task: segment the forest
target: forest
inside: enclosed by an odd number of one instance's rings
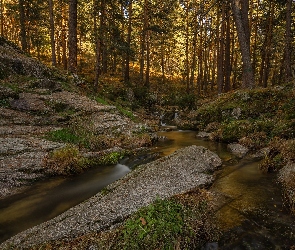
[[[190,249],[295,249],[295,59],[294,54],[295,0],[33,0],[0,0],[0,249],[7,249]]]
[[[265,87],[278,85],[282,82],[289,82],[293,76],[294,57],[291,52],[294,45],[294,7],[292,0],[248,0],[244,1],[232,0],[221,1],[195,0],[169,0],[165,1],[133,0],[125,1],[95,0],[91,1],[77,0],[66,1],[20,0],[1,0],[1,36],[19,45],[28,54],[46,63],[85,77],[89,85],[94,91],[98,91],[107,75],[126,86],[142,87],[148,90],[164,92],[176,84],[179,91],[200,96],[210,96],[241,88]]]

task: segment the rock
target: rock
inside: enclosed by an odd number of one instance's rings
[[[46,112],[50,111],[50,109],[46,104],[43,98],[43,97],[38,94],[26,93],[22,93],[19,95],[19,99],[12,100],[10,104],[11,104],[11,107],[18,110],[38,112]]]
[[[236,156],[240,158],[243,158],[249,151],[249,149],[242,145],[237,143],[230,143],[232,144],[228,144],[228,149]]]
[[[294,184],[295,180],[295,163],[290,163],[285,166],[279,171],[278,180],[281,183],[283,187],[284,193],[284,197],[287,201],[287,202],[290,206],[290,208],[293,208],[295,204],[295,188]],[[293,209],[293,213],[294,211],[294,209]]]
[[[142,207],[150,204],[158,198],[168,198],[177,194],[185,193],[197,187],[207,185],[212,183],[214,179],[213,174],[208,174],[218,168],[222,163],[220,158],[214,153],[203,147],[192,146],[178,150],[173,154],[159,159],[155,161],[138,167],[119,180],[111,184],[105,189],[110,192],[99,193],[88,200],[72,208],[55,218],[18,234],[0,245],[0,248],[15,247],[19,246],[23,248],[48,241],[59,239],[70,238],[91,232],[97,232],[105,230],[123,221],[128,216]]]
[[[269,155],[270,151],[270,148],[268,147],[260,149],[257,153],[256,151],[255,153],[250,155],[250,158],[257,159],[261,159],[268,155]]]
[[[197,138],[206,139],[210,139],[211,133],[204,132],[200,132],[197,134]]]

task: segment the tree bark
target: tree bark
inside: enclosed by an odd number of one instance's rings
[[[292,0],[287,0],[286,5],[286,30],[285,39],[286,43],[285,48],[285,59],[284,63],[285,67],[285,81],[288,82],[292,80],[291,61],[291,53],[292,55],[291,48],[291,44],[292,40],[291,33],[291,21],[292,15],[291,17],[292,11],[291,9],[292,5]]]
[[[242,83],[242,87],[250,89],[254,88],[255,84],[250,52],[250,38],[249,25],[248,16],[249,2],[248,0],[238,1],[240,0],[231,0],[231,4],[235,23],[238,35],[240,49],[242,57],[243,69],[243,73],[242,77],[243,79]],[[241,8],[243,9],[240,9],[240,3],[241,1]]]
[[[69,3],[69,16],[68,25],[69,29],[68,42],[69,46],[68,47],[69,51],[69,55],[68,70],[71,73],[77,73],[77,0],[70,0]]]
[[[0,11],[1,16],[0,18],[1,26],[0,30],[1,29],[0,33],[3,38],[4,36],[4,5],[3,0],[0,1],[1,6],[0,7]]]
[[[26,22],[25,13],[24,4],[24,0],[19,0],[18,2],[19,6],[20,22],[20,37],[22,49],[24,52],[28,52],[27,36],[26,29]]]
[[[131,47],[131,43],[132,25],[132,21],[133,9],[133,5],[132,0],[130,0],[128,8],[128,23],[127,40],[127,46],[128,46],[126,55],[125,68],[124,81],[125,83],[129,83],[130,79],[130,59]]]
[[[226,92],[230,91],[230,85],[231,67],[231,56],[230,52],[231,46],[231,38],[230,33],[231,31],[230,26],[230,21],[229,4],[227,1],[226,6],[225,12],[226,24],[226,35],[225,48],[224,67],[224,91]]]
[[[55,41],[55,28],[54,21],[53,4],[53,0],[48,0],[49,5],[49,9],[50,25],[50,30],[51,48],[52,62],[52,66],[56,66],[56,58]]]
[[[218,21],[217,25],[218,29],[217,36],[218,40],[217,51],[217,78],[218,94],[220,94],[223,92],[224,74],[224,39],[225,29],[223,20],[225,19],[225,4],[223,1],[222,6],[222,13],[221,18],[219,12],[218,13],[218,18],[217,16]],[[220,22],[221,24],[221,30],[219,30]]]

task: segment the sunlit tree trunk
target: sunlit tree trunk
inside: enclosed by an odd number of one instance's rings
[[[4,4],[3,0],[1,0],[0,3],[1,4],[0,9],[0,16],[1,14],[0,19],[0,23],[1,21],[0,28],[0,32],[2,33],[0,33],[3,38],[4,36]]]
[[[66,19],[66,10],[64,6],[61,6],[62,10],[62,26],[61,37],[62,55],[62,59],[63,69],[66,70],[67,70],[68,66],[67,68],[68,63],[67,56],[67,36]]]
[[[51,46],[52,64],[54,66],[56,66],[56,58],[55,41],[55,28],[54,21],[53,4],[53,0],[49,0],[48,2],[49,4],[49,8],[50,26],[50,34]]]
[[[266,31],[265,38],[263,45],[261,59],[260,76],[259,81],[259,85],[265,87],[267,87],[268,77],[269,75],[270,61],[271,45],[273,29],[274,10],[274,6],[275,6],[274,2],[270,2],[270,11],[269,11],[267,24],[268,24]]]
[[[166,80],[165,73],[165,55],[164,42],[165,44],[163,33],[161,36],[161,69],[162,79],[162,83],[164,84]]]
[[[71,73],[77,73],[77,0],[70,0],[69,3],[69,18],[68,22],[69,32],[68,41],[69,45],[68,47],[69,51],[69,55],[68,70]]]
[[[230,84],[231,66],[231,50],[230,52],[231,46],[231,36],[230,31],[231,33],[230,24],[230,19],[229,6],[227,1],[225,13],[226,29],[225,34],[226,32],[225,47],[224,68],[224,91],[227,92],[230,90]]]
[[[22,49],[23,51],[28,52],[27,36],[26,29],[26,22],[25,13],[24,4],[24,0],[18,0],[19,7],[20,23],[20,37]]]
[[[231,0],[231,4],[233,12],[234,19],[237,30],[240,48],[242,57],[243,68],[242,79],[243,77],[242,86],[244,88],[250,88],[248,89],[254,88],[255,84],[254,76],[253,71],[250,52],[250,40],[249,23],[248,16],[249,4],[249,0]]]
[[[125,68],[124,81],[125,83],[129,83],[130,79],[130,59],[131,47],[131,43],[132,25],[133,7],[133,5],[132,0],[130,0],[128,8],[128,23],[127,40],[127,44],[128,48],[126,55]]]

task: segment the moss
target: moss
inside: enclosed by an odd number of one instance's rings
[[[83,170],[86,166],[84,163],[84,159],[81,155],[78,148],[69,145],[65,147],[60,149],[55,150],[46,157],[43,161],[43,166],[49,174],[56,175],[67,175],[76,174],[82,172]]]
[[[83,140],[78,136],[72,133],[71,130],[70,130],[66,128],[62,128],[64,129],[55,130],[48,132],[45,136],[45,138],[52,141],[69,143],[78,144]]]

